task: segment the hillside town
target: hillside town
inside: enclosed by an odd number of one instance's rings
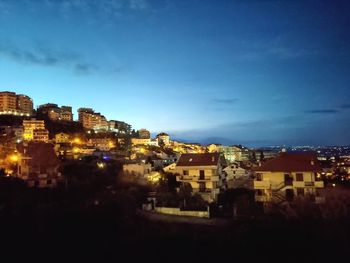
[[[296,206],[301,202],[306,202],[319,207],[326,203],[327,192],[342,185],[346,186],[350,179],[350,156],[339,154],[332,156],[326,156],[320,151],[289,149],[254,149],[239,145],[230,145],[186,143],[173,140],[169,134],[162,132],[153,137],[148,129],[133,130],[130,124],[121,120],[107,120],[105,116],[91,108],[78,108],[78,121],[74,121],[72,107],[48,103],[34,108],[33,100],[26,95],[5,91],[0,93],[0,170],[3,177],[20,179],[28,188],[68,188],[72,183],[72,173],[81,173],[80,166],[87,163],[91,169],[110,172],[113,180],[118,177],[150,188],[139,206],[145,212],[184,216],[209,218],[226,214],[235,218],[265,214],[277,211],[287,218],[297,216]],[[244,190],[246,195],[250,197],[249,209],[243,208],[241,203],[228,201],[230,195],[238,194],[237,190]],[[107,168],[113,165],[119,168],[112,171]],[[80,180],[87,180],[82,173]],[[96,204],[102,200],[95,199]],[[114,185],[104,185],[110,188]]]

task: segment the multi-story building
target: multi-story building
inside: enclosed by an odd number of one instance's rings
[[[139,137],[139,138],[144,139],[150,139],[151,135],[150,137],[150,132],[148,130],[144,129],[140,129],[139,131],[138,129]]]
[[[55,135],[55,143],[58,144],[66,144],[71,142],[69,134],[63,133],[59,133]]]
[[[151,140],[149,137],[148,139],[144,138],[131,138],[131,142],[133,146],[142,145],[149,145],[151,141]]]
[[[202,196],[205,201],[212,202],[218,199],[217,197],[221,190],[226,188],[226,182],[225,173],[222,171],[226,163],[224,156],[219,153],[204,153],[202,154],[182,154],[179,159],[176,165],[174,172],[176,174],[178,174],[176,178],[178,182],[184,183],[188,183],[192,186],[193,193],[198,193]]]
[[[158,141],[158,144],[161,145],[162,143],[166,146],[170,144],[170,137],[167,133],[161,132],[163,133],[160,133],[156,136]]]
[[[20,114],[24,114],[28,116],[32,116],[33,114],[33,103],[32,99],[28,96],[26,95],[21,94],[17,95],[17,108]]]
[[[116,147],[116,142],[109,138],[91,138],[90,140],[89,138],[88,146],[91,146],[101,151],[107,151],[111,150],[111,149]]]
[[[218,152],[222,153],[225,157],[225,159],[229,162],[244,161],[249,160],[249,149],[240,145],[226,146],[219,144],[211,144],[207,146],[208,151],[211,152]]]
[[[53,149],[53,145],[41,142],[31,142],[22,149],[20,153],[17,168],[17,176],[27,182],[29,187],[55,187],[62,178],[58,170],[59,168],[59,161]]]
[[[114,120],[110,120],[109,122],[108,120],[109,131],[117,133],[119,135],[129,135],[131,132],[131,125],[122,121]]]
[[[60,107],[56,104],[48,103],[49,104],[40,105],[38,108],[38,112],[39,112],[48,116],[51,120],[58,121],[58,120],[63,121],[73,121],[72,107],[68,106],[64,106]]]
[[[82,123],[83,127],[86,129],[92,129],[96,131],[101,130],[106,131],[110,128],[109,127],[108,123],[105,117],[99,113],[94,112],[94,110],[90,108],[82,108],[78,109],[79,122]]]
[[[31,116],[33,112],[33,104],[32,100],[28,96],[20,94],[18,96],[16,93],[12,92],[4,91],[6,92],[0,92],[0,114],[7,114],[25,116]]]
[[[291,201],[296,198],[306,198],[317,202],[321,202],[325,199],[320,196],[319,189],[324,187],[324,183],[321,179],[320,173],[321,169],[318,162],[316,154],[310,152],[300,153],[289,153],[283,152],[277,157],[267,161],[254,169],[255,175],[254,183],[255,197],[256,201],[265,202],[273,202],[277,203],[285,201]]]
[[[61,106],[60,119],[60,120],[67,121],[73,121],[73,118],[72,107],[68,106]]]
[[[32,119],[30,120],[23,120],[23,131],[24,129],[23,135],[23,139],[26,141],[47,142],[48,142],[49,138],[49,134],[48,130],[45,129],[45,124],[44,120],[40,120]]]
[[[123,167],[123,174],[127,176],[144,176],[152,172],[152,168],[151,164],[139,163],[131,163],[129,164],[124,164]]]

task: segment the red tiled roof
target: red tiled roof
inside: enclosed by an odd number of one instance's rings
[[[312,152],[307,152],[303,153],[282,153],[277,157],[273,159],[269,160],[262,164],[262,166],[253,169],[258,172],[268,171],[275,172],[296,172],[301,171],[299,172],[311,171],[315,172],[321,170],[320,166],[318,162],[316,154]]]
[[[208,166],[217,165],[220,157],[220,153],[203,153],[201,154],[182,154],[179,159],[177,163],[177,166]]]

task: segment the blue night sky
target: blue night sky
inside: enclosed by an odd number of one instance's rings
[[[253,146],[285,144],[290,145],[323,145],[350,144],[350,1],[258,1],[238,0],[234,1],[178,0],[61,0],[0,0],[0,90],[8,90],[26,94],[33,98],[35,105],[51,102],[61,105],[72,105],[74,110],[80,107],[92,107],[110,119],[122,120],[131,123],[135,129],[146,128],[155,133],[163,130],[176,138],[204,143],[215,142]]]

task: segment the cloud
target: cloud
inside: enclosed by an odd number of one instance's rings
[[[0,43],[0,56],[5,57],[18,63],[24,64],[44,66],[51,67],[56,67],[67,68],[74,71],[76,73],[81,73],[88,74],[94,72],[99,68],[95,65],[85,62],[78,53],[67,51],[62,51],[39,47],[28,49],[19,48],[13,45]]]
[[[212,102],[218,104],[232,104],[237,102],[240,100],[237,98],[229,98],[225,99],[213,99]]]
[[[52,8],[59,9],[64,12],[77,11],[82,11],[101,12],[109,14],[118,13],[121,11],[130,10],[136,10],[140,11],[149,9],[151,4],[146,0],[45,0],[46,7]]]
[[[147,1],[145,0],[128,0],[130,9],[137,10],[143,10],[148,8],[149,6]]]
[[[8,3],[3,0],[0,0],[0,16],[3,16],[9,14],[10,10],[10,7]]]
[[[310,110],[304,111],[305,113],[314,114],[334,114],[339,112],[339,110],[335,109],[313,109],[315,110]]]
[[[350,109],[350,104],[343,104],[339,107],[342,109]]]

